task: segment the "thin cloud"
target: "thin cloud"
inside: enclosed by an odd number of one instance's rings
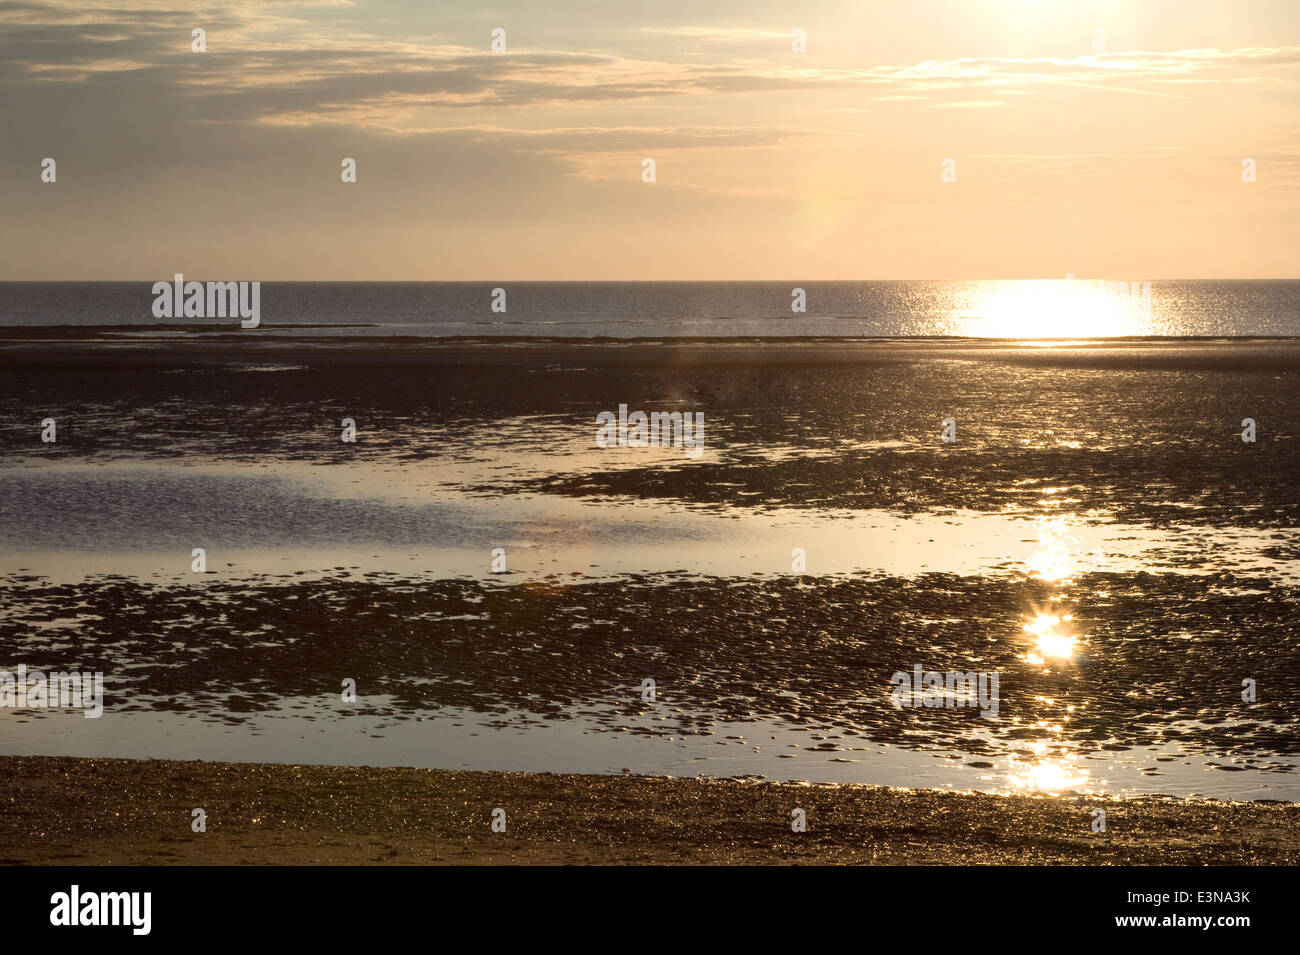
[[[828,93],[871,88],[876,102],[924,102],[932,92],[995,90],[1000,94],[1022,94],[1053,87],[1097,89],[1128,96],[1169,97],[1178,87],[1199,83],[1277,82],[1280,70],[1292,81],[1300,59],[1300,46],[1117,52],[1074,57],[970,57],[850,69],[736,61],[711,64],[665,62],[600,53],[523,49],[504,55],[454,45],[384,38],[355,31],[353,21],[302,20],[300,16],[316,7],[347,8],[347,3],[223,3],[205,15],[209,52],[192,55],[187,42],[195,17],[187,4],[158,1],[147,8],[88,7],[68,2],[0,3],[0,81],[11,91],[36,83],[94,83],[114,74],[130,73],[162,85],[188,87],[202,121],[283,125],[338,124],[396,126],[414,121],[422,109],[581,107],[716,94]],[[735,41],[789,38],[790,32],[751,28],[684,26],[644,29],[647,33]],[[932,108],[979,108],[959,104],[996,102],[979,96],[936,105]]]
[[[1005,102],[1001,101],[981,100],[983,101],[957,101],[942,103],[930,104],[925,108],[957,108],[961,109],[970,108],[992,108],[1006,106]]]
[[[667,28],[641,27],[639,33],[709,40],[721,42],[738,42],[763,41],[777,39],[790,39],[794,32],[790,30],[770,30],[750,28],[693,26],[680,26]]]

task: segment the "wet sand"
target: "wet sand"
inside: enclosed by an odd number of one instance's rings
[[[988,795],[858,786],[825,786],[631,776],[598,776],[36,757],[0,757],[0,864],[714,864],[1161,864],[1300,865],[1300,808],[1291,805]],[[191,811],[200,806],[207,812],[207,832],[191,832]],[[494,834],[489,826],[494,808],[505,808],[507,832]],[[791,809],[806,811],[807,832],[791,832]],[[1107,833],[1090,831],[1095,808],[1106,811]]]
[[[404,723],[470,714],[485,725],[591,722],[596,731],[760,753],[767,779],[814,778],[814,761],[863,766],[885,745],[964,763],[1001,790],[1004,762],[1089,773],[1100,791],[1295,797],[1298,706],[1296,583],[1277,566],[1297,556],[1300,346],[1297,341],[1125,341],[1046,348],[973,341],[423,341],[215,336],[176,340],[156,331],[62,340],[28,328],[0,340],[0,456],[0,551],[41,546],[0,579],[0,664],[103,670],[110,712],[155,713],[246,728],[253,717],[288,713],[314,735],[337,725],[340,680],[358,680],[357,712]],[[880,510],[916,525],[910,536],[932,547],[911,571],[884,572],[871,555],[894,543],[863,537],[858,571],[828,575],[824,549],[774,523],[764,570],[706,569],[696,543],[757,553],[735,535],[657,537],[650,518],[672,506],[733,523],[791,510],[832,523],[839,512]],[[704,457],[594,448],[596,413],[623,405],[706,414]],[[896,710],[890,703],[891,674],[916,667],[1000,673],[1002,710],[988,720],[969,708]],[[925,521],[962,523],[964,513],[1022,520],[1043,567],[1008,559],[964,571]],[[1135,566],[1110,571],[1042,536],[1035,522],[1158,530],[1163,543]],[[306,761],[317,755],[88,746],[41,750],[42,719],[15,719],[5,751]],[[600,545],[615,515],[642,515],[631,544],[679,548],[667,570],[615,573]],[[81,553],[100,556],[134,534],[184,576],[77,572]],[[506,762],[463,764],[428,746],[429,757],[330,751],[320,761],[490,769],[552,768]],[[502,532],[465,520],[464,499],[507,506],[521,497],[549,503]],[[318,565],[289,572],[242,572],[240,547],[320,556]],[[347,543],[401,548],[392,562],[327,557],[324,550]],[[620,760],[554,769],[692,774],[696,771]],[[457,544],[465,565],[430,573],[424,557],[435,543]],[[562,549],[585,556],[560,575],[525,574]],[[247,469],[291,470],[304,490],[249,479]],[[511,571],[480,580],[495,546],[511,553]],[[246,469],[223,484],[196,469],[230,464]],[[207,574],[189,575],[191,547],[208,547]],[[942,444],[938,425],[949,414],[958,420],[958,443]],[[1132,760],[1137,780],[1115,778],[1111,753]],[[656,707],[645,706],[637,688],[649,677],[660,686]],[[375,474],[405,485],[403,497],[385,500]],[[358,442],[339,441],[343,418],[357,418]],[[58,443],[40,441],[45,416],[58,419]],[[1259,421],[1258,442],[1241,441],[1243,418]],[[1043,647],[1029,630],[1056,615]],[[796,545],[810,557],[806,574],[791,563]],[[923,784],[907,774],[859,781]],[[807,737],[777,740],[777,722]],[[576,504],[604,508],[574,519]]]
[[[643,467],[579,467],[541,477],[507,471],[465,489],[486,495],[527,491],[584,498],[677,500],[711,507],[886,508],[907,514],[958,508],[1027,514],[1045,495],[1068,501],[1074,510],[1158,526],[1179,522],[1209,526],[1296,527],[1300,517],[1293,476],[1300,470],[1296,407],[1300,344],[1295,341],[1113,341],[1098,347],[1025,348],[998,341],[777,341],[593,342],[238,338],[50,340],[51,330],[13,329],[24,337],[0,342],[0,375],[10,386],[0,398],[0,452],[42,461],[207,458],[240,461],[294,460],[332,466],[378,460],[409,468],[470,455],[514,420],[530,420],[532,435],[509,433],[518,450],[545,454],[573,439],[593,444],[595,414],[624,404],[649,410],[692,410],[706,415],[704,459],[648,460]],[[58,444],[42,445],[37,425],[47,415],[60,421]],[[356,444],[339,443],[338,424],[353,415],[362,434]],[[957,444],[939,443],[940,421],[952,415],[958,423]],[[1244,445],[1239,435],[1246,416],[1259,422],[1258,442]]]
[[[688,574],[635,575],[600,581],[561,578],[532,582],[409,579],[373,571],[362,577],[299,581],[295,577],[169,585],[102,576],[63,586],[32,577],[0,578],[0,662],[41,661],[106,673],[108,710],[186,713],[238,723],[254,713],[282,711],[287,702],[315,701],[303,719],[328,722],[345,709],[393,718],[440,717],[446,708],[474,710],[488,724],[517,712],[550,721],[586,712],[611,732],[635,732],[638,718],[654,718],[657,734],[714,736],[720,719],[755,724],[746,745],[769,745],[759,723],[773,719],[806,729],[809,748],[858,759],[870,741],[923,748],[955,744],[970,755],[1030,757],[1034,741],[1051,738],[1050,756],[1088,756],[1146,746],[1193,754],[1214,773],[1256,770],[1289,779],[1298,748],[1295,634],[1300,628],[1294,588],[1227,576],[1088,574],[1075,585],[1080,627],[1089,639],[1071,661],[1028,660],[1022,621],[1027,607],[1048,605],[1058,586],[1040,581],[930,574],[910,578],[864,575],[840,578],[694,579]],[[900,709],[891,704],[891,674],[922,662],[929,668],[1001,672],[1001,709],[993,720],[970,708]],[[1252,705],[1241,702],[1242,674],[1270,690]],[[356,679],[359,699],[347,708],[337,702],[342,677]],[[644,703],[638,687],[646,676],[659,686],[656,703]],[[1162,762],[1147,770],[1158,786]]]
[[[1294,680],[1300,619],[1295,585],[1268,562],[1294,562],[1300,523],[1297,341],[1127,341],[1047,348],[975,341],[750,341],[638,342],[314,340],[230,334],[187,340],[111,333],[61,341],[48,330],[23,329],[0,342],[0,451],[6,462],[0,499],[0,549],[47,548],[0,577],[0,664],[98,669],[107,675],[110,711],[160,712],[236,725],[290,708],[306,723],[331,726],[342,678],[358,680],[358,711],[401,720],[473,713],[489,726],[516,717],[555,723],[586,715],[604,732],[687,738],[713,737],[719,751],[756,750],[804,778],[813,760],[867,761],[875,745],[960,752],[972,769],[997,761],[1074,760],[1104,782],[1108,754],[1141,754],[1141,791],[1228,795],[1221,788],[1168,788],[1174,774],[1200,770],[1212,787],[1240,777],[1239,796],[1294,793],[1300,694]],[[933,546],[912,572],[880,573],[871,553],[894,544],[863,538],[861,573],[831,576],[817,542],[772,526],[772,563],[761,573],[705,571],[697,560],[699,542],[755,553],[735,535],[685,540],[656,536],[649,518],[671,505],[731,521],[791,509],[813,517],[880,508],[919,525],[913,536]],[[961,573],[921,520],[961,522],[958,511],[1026,520],[1022,538],[1056,561],[1031,522],[1059,518],[1161,531],[1162,549],[1134,569],[1033,570],[1009,561]],[[706,413],[704,458],[593,448],[595,414],[619,405]],[[897,710],[890,705],[891,674],[917,666],[1001,673],[1002,708],[996,721],[963,709]],[[613,521],[570,509],[594,501],[608,514],[645,512],[632,543],[679,548],[668,571],[615,575],[597,542]],[[65,572],[134,533],[186,575],[181,579]],[[523,496],[556,504],[501,533],[467,522],[456,501],[512,502]],[[295,493],[243,474],[239,486],[200,479],[194,467],[217,465],[320,472]],[[240,547],[322,554],[314,569],[246,576],[238,566]],[[1038,655],[1025,626],[1050,610],[1071,620],[1053,635],[1078,639],[1065,660]],[[344,543],[402,548],[393,564],[327,558],[322,551]],[[542,579],[515,572],[564,548],[586,555],[575,570]],[[428,574],[423,558],[437,541],[465,547],[465,566]],[[807,734],[807,745],[781,744],[762,727],[776,720]],[[494,546],[511,553],[511,572],[479,580]],[[381,502],[375,474],[408,484],[400,502]],[[63,749],[85,755],[174,756],[126,747]],[[621,762],[564,769],[678,772],[675,768]],[[191,546],[208,547],[208,573],[188,575]],[[659,684],[659,707],[644,706],[637,688],[647,677]],[[39,424],[46,415],[59,419],[58,443],[42,443]],[[940,443],[939,422],[956,416],[958,443]],[[340,421],[356,416],[358,443],[340,442]],[[1240,441],[1243,417],[1260,422],[1257,444]],[[792,547],[808,551],[808,573],[793,572]],[[1243,680],[1257,681],[1258,700],[1242,700]],[[720,730],[721,721],[750,723],[753,731]],[[15,721],[14,739],[41,727]]]

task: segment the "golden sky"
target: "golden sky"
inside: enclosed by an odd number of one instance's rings
[[[0,185],[4,199],[0,279],[156,279],[174,274],[232,280],[819,279],[1113,277],[1130,279],[1296,277],[1300,255],[1300,9],[1292,0],[1072,2],[1061,0],[928,0],[880,2],[421,3],[390,0],[251,2],[0,0]],[[340,181],[343,158],[356,159],[357,182]],[[56,159],[57,182],[41,182],[43,158]],[[492,29],[505,29],[506,52],[492,52]],[[656,182],[642,182],[643,159],[655,160]],[[191,50],[193,29],[205,30],[206,51]],[[955,181],[942,181],[943,160],[954,159]],[[1241,181],[1246,159],[1255,161],[1255,183]]]

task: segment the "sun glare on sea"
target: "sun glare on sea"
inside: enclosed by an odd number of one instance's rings
[[[1083,556],[1079,554],[1080,547],[1073,532],[1075,517],[1067,515],[1059,517],[1038,517],[1034,522],[1034,527],[1037,532],[1037,547],[1024,562],[1030,570],[1030,576],[1051,583],[1066,583],[1083,569],[1080,565]]]
[[[1083,785],[1087,780],[1087,774],[1057,760],[1049,760],[1037,763],[1018,765],[1017,770],[1008,777],[1015,787],[1022,790],[1054,792]]]
[[[1029,745],[1035,756],[1025,761],[1012,756],[1009,765],[1008,779],[1015,788],[1020,790],[1053,792],[1081,786],[1088,781],[1088,773],[1072,763],[1069,756],[1055,758],[1046,756],[1047,745],[1044,741]]]
[[[1057,583],[1065,581],[1074,576],[1078,570],[1068,523],[1064,518],[1037,519],[1038,546],[1027,561],[1031,574],[1045,581]]]
[[[1066,279],[1056,280],[992,281],[981,283],[971,291],[970,298],[954,307],[952,318],[953,334],[977,337],[1018,339],[1083,338],[1138,336],[1156,333],[1151,311],[1150,284],[1116,281]]]
[[[1050,658],[1063,660],[1072,658],[1078,642],[1076,637],[1062,631],[1063,626],[1067,626],[1074,618],[1068,614],[1061,616],[1039,612],[1033,619],[1023,625],[1023,629],[1034,638],[1035,652],[1030,652],[1026,657],[1031,663],[1040,664]]]

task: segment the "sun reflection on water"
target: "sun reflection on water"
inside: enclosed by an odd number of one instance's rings
[[[1088,778],[1085,772],[1058,760],[1048,760],[1032,764],[1018,764],[1022,767],[1019,772],[1014,772],[1008,777],[1015,787],[1022,790],[1056,792],[1070,788],[1075,788],[1086,783]]]
[[[1067,516],[1037,519],[1038,547],[1027,560],[1030,576],[1059,586],[1064,590],[1081,570],[1070,529],[1074,518]],[[1032,648],[1025,658],[1030,664],[1041,665],[1050,659],[1067,661],[1073,657],[1081,639],[1071,632],[1072,613],[1048,612],[1036,608],[1029,619],[1023,625],[1023,630],[1033,638]],[[1064,602],[1064,592],[1052,596],[1051,601],[1055,604]]]
[[[1008,780],[1015,789],[1024,791],[1057,792],[1082,786],[1088,782],[1089,774],[1074,763],[1072,756],[1047,757],[1047,743],[1037,743],[1032,746],[1033,757],[1023,760],[1012,757],[1009,764]]]
[[[1063,583],[1075,576],[1079,570],[1074,551],[1074,542],[1070,532],[1072,520],[1067,517],[1040,518],[1035,521],[1038,534],[1038,547],[1027,560],[1031,575],[1048,582]]]
[[[1086,638],[1078,633],[1067,595],[1074,578],[1086,569],[1071,529],[1077,522],[1071,514],[1058,514],[1036,520],[1038,547],[1027,560],[1031,577],[1055,586],[1047,607],[1031,606],[1021,627],[1031,642],[1022,659],[1035,666],[1042,666],[1050,662],[1062,664],[1072,661]],[[1056,737],[1050,755],[1048,742],[1031,744],[1027,758],[1011,757],[1007,777],[1015,790],[1052,793],[1081,788],[1088,780],[1088,773],[1073,762],[1075,754],[1062,752],[1064,728],[1076,710],[1074,704],[1053,694],[1033,697],[1031,701],[1040,718],[1034,723],[1035,733],[1047,733]],[[1064,666],[1059,675],[1069,678],[1074,670]]]
[[[1031,663],[1042,664],[1049,658],[1065,660],[1072,658],[1078,643],[1078,638],[1071,634],[1063,632],[1059,628],[1073,620],[1073,616],[1068,614],[1061,616],[1039,612],[1031,621],[1023,625],[1023,629],[1033,637],[1036,652],[1030,652],[1026,657]]]
[[[950,320],[953,334],[981,337],[1022,339],[1069,338],[1102,338],[1159,334],[1159,326],[1152,316],[1150,284],[1121,281],[1067,279],[1060,280],[1009,280],[983,282],[968,301],[956,303]]]

